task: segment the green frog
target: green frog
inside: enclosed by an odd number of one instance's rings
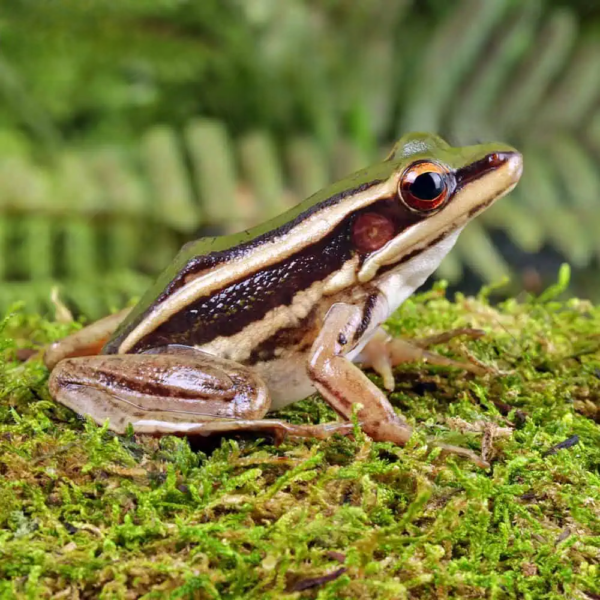
[[[368,378],[356,363],[371,365],[383,375],[386,388],[393,389],[392,366],[423,354],[423,350],[385,334],[380,325],[430,276],[454,244],[463,226],[516,186],[522,172],[522,156],[514,148],[498,143],[453,148],[436,135],[416,133],[403,136],[386,159],[323,189],[276,219],[242,233],[197,240],[186,245],[134,308],[107,317],[50,346],[44,358],[51,371],[48,387],[54,399],[101,424],[109,419],[109,428],[123,434],[129,425],[138,433],[156,434],[203,435],[240,431],[322,438],[351,431],[353,409],[364,432],[374,439],[406,444],[412,429],[392,408],[385,393]],[[317,390],[341,417],[340,421],[316,425],[294,425],[279,419],[264,418],[268,412],[309,396]],[[455,364],[432,354],[426,358],[440,364]]]

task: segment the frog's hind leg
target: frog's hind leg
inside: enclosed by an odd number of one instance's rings
[[[59,341],[52,344],[47,348],[44,354],[44,362],[49,369],[53,369],[61,360],[72,357],[89,356],[99,354],[105,344],[113,333],[130,311],[131,309],[127,308],[97,321],[89,325]]]
[[[59,363],[50,376],[49,387],[53,398],[80,414],[88,415],[100,425],[108,419],[110,430],[123,434],[130,423],[136,433],[160,435],[169,434],[199,436],[240,431],[265,432],[280,438],[288,436],[325,438],[337,433],[349,433],[353,429],[350,423],[335,423],[319,425],[294,425],[279,420],[263,419],[271,404],[266,385],[261,378],[243,365],[187,347],[168,346],[153,353],[130,355],[106,355],[65,359]]]
[[[362,351],[356,360],[366,367],[370,367],[382,377],[384,388],[393,392],[395,385],[393,367],[406,362],[426,362],[432,365],[457,368],[479,375],[489,373],[491,369],[473,362],[459,361],[437,354],[428,350],[429,346],[444,343],[458,336],[465,336],[475,339],[482,337],[485,333],[480,329],[459,328],[426,338],[409,341],[401,338],[394,338],[380,328]]]

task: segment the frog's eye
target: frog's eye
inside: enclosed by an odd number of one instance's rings
[[[447,169],[436,163],[428,161],[421,161],[409,166],[402,175],[399,182],[398,193],[401,200],[410,210],[418,212],[430,212],[436,210],[446,201],[450,194],[451,175]]]

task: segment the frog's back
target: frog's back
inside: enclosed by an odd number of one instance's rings
[[[171,264],[144,295],[104,348],[103,353],[138,352],[148,348],[169,343],[201,345],[213,336],[238,330],[250,320],[276,307],[278,302],[287,304],[298,290],[326,277],[337,269],[351,253],[345,228],[338,225],[345,220],[348,211],[340,205],[350,195],[359,196],[388,177],[392,168],[389,163],[380,163],[326,188],[271,221],[240,233],[196,240],[185,245]]]

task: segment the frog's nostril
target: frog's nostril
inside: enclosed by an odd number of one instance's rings
[[[517,152],[497,152],[487,155],[486,159],[489,165],[493,167],[498,167],[504,164],[520,158],[521,155]]]
[[[487,162],[491,165],[489,166],[495,167],[499,166],[505,162],[505,157],[504,153],[494,153],[487,156]]]

